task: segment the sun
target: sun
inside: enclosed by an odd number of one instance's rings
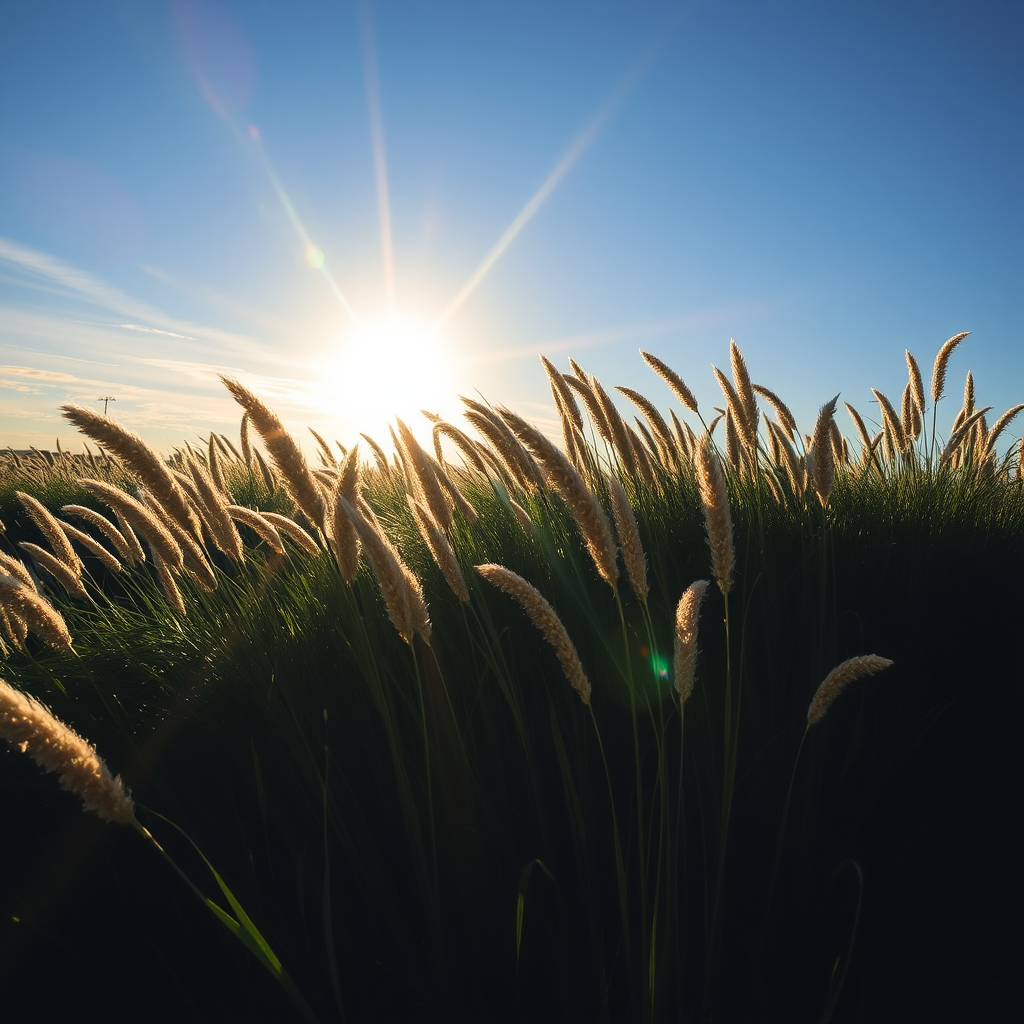
[[[455,394],[453,361],[446,341],[428,324],[408,316],[389,315],[356,324],[321,363],[320,389],[333,413],[350,430],[369,434],[387,447],[389,425],[399,416],[420,434],[427,423],[419,411],[424,409],[436,413],[451,407]]]

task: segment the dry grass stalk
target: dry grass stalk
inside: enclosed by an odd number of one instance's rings
[[[358,534],[368,558],[372,572],[380,590],[390,619],[402,638],[411,645],[415,633],[423,629],[425,619],[427,635],[423,638],[429,641],[429,618],[416,605],[423,604],[421,593],[417,594],[411,586],[410,575],[395,548],[377,526],[374,516],[372,521],[364,516],[365,503],[360,503],[359,510],[341,496],[339,503],[342,509],[349,517]]]
[[[557,614],[540,592],[523,578],[505,567],[494,564],[476,565],[476,570],[490,583],[516,600],[555,651],[567,680],[576,691],[584,704],[589,706],[591,697],[591,685],[584,672],[577,652]]]
[[[159,518],[177,542],[181,549],[184,570],[204,591],[211,592],[217,588],[217,579],[211,566],[207,560],[205,550],[192,534],[185,531],[152,497],[148,492],[140,491],[140,500],[151,512]]]
[[[355,527],[338,500],[343,497],[354,507],[358,499],[359,487],[359,453],[357,444],[348,453],[337,475],[329,506],[328,531],[336,562],[346,583],[351,585],[357,575],[359,556],[359,538]]]
[[[615,476],[608,474],[606,478],[618,540],[623,554],[623,558],[632,589],[642,603],[646,604],[649,591],[647,576],[648,565],[634,513],[621,482]]]
[[[244,412],[241,419],[239,436],[242,459],[251,470],[252,462],[252,451],[249,436],[249,427],[250,417],[248,412]]]
[[[467,398],[461,398],[468,407],[465,417],[483,436],[489,442],[492,451],[514,481],[532,494],[543,484],[543,478],[534,460],[504,422],[491,410],[479,403]]]
[[[617,553],[609,522],[597,499],[587,487],[579,473],[573,468],[566,458],[538,429],[510,410],[503,409],[502,413],[511,428],[536,457],[543,467],[548,480],[569,507],[579,527],[589,552],[601,576],[614,590],[617,584],[618,570],[616,560]]]
[[[722,371],[712,365],[714,376],[727,400],[727,411],[730,415],[740,440],[745,457],[752,458],[756,455],[757,442],[756,429],[756,423],[752,429],[746,418],[746,413],[741,398],[732,384]]]
[[[88,599],[88,595],[81,581],[80,572],[50,552],[35,544],[28,542],[20,542],[18,546],[25,551],[44,569],[52,576],[57,579],[69,594],[82,599]]]
[[[694,413],[698,413],[698,404],[693,394],[680,377],[664,362],[650,353],[640,350],[640,354],[644,360],[666,383],[679,402]]]
[[[707,432],[709,436],[712,436],[718,424],[725,416],[725,412],[723,411],[713,418],[707,428]]]
[[[807,714],[807,728],[813,726],[823,718],[842,691],[851,683],[860,678],[880,672],[894,664],[891,660],[874,655],[865,655],[850,658],[833,669],[819,686],[814,695]]]
[[[108,418],[84,407],[69,404],[61,407],[64,417],[107,450],[115,455],[133,471],[156,499],[183,528],[195,535],[199,534],[200,526],[184,494],[160,456],[139,437]]]
[[[0,737],[30,757],[45,771],[57,774],[61,787],[79,796],[87,810],[93,811],[104,820],[130,825],[135,819],[133,803],[120,777],[113,777],[93,746],[59,720],[37,700],[15,689],[5,681],[0,680]]]
[[[548,359],[541,354],[540,359],[547,375],[552,393],[561,414],[569,417],[577,429],[582,433],[584,428],[582,416],[576,403],[571,390],[564,377]]]
[[[844,439],[841,434],[838,426],[833,418],[831,418],[829,427],[830,431],[830,441],[834,464],[842,465],[846,460],[846,451]]]
[[[217,442],[225,459],[232,460],[239,462],[243,461],[241,454],[235,447],[229,438],[223,434],[216,435]]]
[[[115,510],[114,514],[117,521],[117,528],[123,537],[130,552],[130,556],[127,560],[133,563],[142,563],[146,561],[146,554],[139,540],[127,519]]]
[[[6,654],[11,649],[23,649],[28,633],[27,623],[20,617],[0,603],[0,653]]]
[[[584,403],[591,421],[600,437],[608,444],[614,444],[612,430],[605,416],[604,411],[592,389],[590,382],[568,375],[563,375],[563,379],[568,386],[580,396]]]
[[[905,350],[905,355],[908,371],[909,383],[914,402],[920,417],[923,418],[925,413],[925,395],[922,377],[918,363],[909,350]]]
[[[20,581],[23,585],[35,592],[38,590],[36,583],[28,569],[20,560],[0,551],[0,573],[14,577]]]
[[[635,471],[652,489],[660,489],[660,485],[655,471],[653,457],[650,451],[630,425],[623,423],[625,430],[632,448]]]
[[[37,498],[17,490],[16,495],[32,520],[44,535],[51,547],[57,559],[66,565],[69,570],[79,577],[83,570],[83,566],[56,518],[49,511]]]
[[[733,408],[729,407],[726,411],[725,418],[726,444],[726,454],[728,462],[737,473],[743,469],[743,444],[740,439],[736,424],[736,417],[733,413]]]
[[[523,507],[509,497],[509,505],[519,523],[528,535],[532,534],[533,523],[529,515]]]
[[[677,606],[675,620],[673,671],[674,685],[682,707],[693,692],[696,662],[698,652],[697,643],[700,609],[709,585],[708,580],[698,580],[691,584],[684,592]]]
[[[208,545],[213,543],[213,533],[208,512],[193,478],[181,470],[175,469],[172,472],[179,484],[186,493],[199,520],[201,527],[202,542]],[[200,465],[192,456],[187,458],[177,460],[183,465]]]
[[[468,603],[469,593],[462,572],[448,538],[426,509],[410,496],[408,502],[421,536],[426,544],[436,564],[444,576],[450,588],[461,602]]]
[[[364,433],[359,434],[365,440],[373,455],[378,469],[386,478],[390,479],[391,472],[387,456],[382,447],[371,437]]]
[[[239,404],[249,413],[252,424],[261,435],[268,452],[285,481],[289,491],[301,511],[314,526],[319,527],[323,525],[325,510],[322,494],[309,471],[306,461],[298,445],[285,429],[279,418],[252,392],[235,379],[221,375],[220,380]]]
[[[975,386],[972,371],[968,370],[965,380],[962,414],[964,418],[973,414],[975,410]]]
[[[244,552],[240,537],[232,519],[228,513],[223,488],[219,487],[206,468],[193,461],[188,467],[202,502],[215,546],[231,559],[239,563],[244,562]]]
[[[1024,409],[1024,404],[1018,404],[1005,412],[996,422],[992,428],[987,434],[984,440],[983,447],[983,456],[987,456],[993,453],[995,448],[996,443],[999,437],[1012,420]]]
[[[154,513],[148,509],[139,501],[117,488],[97,480],[79,479],[79,484],[117,512],[126,521],[146,539],[154,553],[158,553],[163,560],[176,569],[182,569],[183,557],[181,548],[171,533]]]
[[[251,509],[232,504],[225,507],[228,514],[237,522],[249,527],[279,556],[284,553],[283,543],[277,530],[263,515]]]
[[[735,561],[732,523],[725,478],[719,457],[713,446],[709,434],[697,448],[695,466],[698,486],[704,509],[706,530],[712,557],[713,572],[721,592],[726,595],[732,588],[732,577]]]
[[[310,534],[291,518],[281,514],[268,511],[264,511],[259,514],[280,533],[285,535],[295,542],[309,554],[315,557],[321,553],[321,549]]]
[[[676,415],[674,410],[670,410],[670,417],[672,421],[674,433],[676,439],[680,450],[688,461],[692,462],[693,454],[697,445],[696,437],[688,424],[682,424]]]
[[[443,492],[434,469],[434,463],[420,445],[410,429],[402,420],[398,418],[397,422],[401,440],[399,450],[405,457],[409,471],[414,479],[413,495],[421,496],[433,519],[448,534],[452,527],[452,509]]]
[[[121,563],[97,540],[88,534],[63,521],[58,520],[62,529],[70,541],[77,542],[93,555],[109,570],[113,572],[120,572],[122,568]]]
[[[216,435],[211,431],[208,443],[208,455],[207,468],[211,481],[221,496],[225,495],[227,490],[220,462],[220,458]]]
[[[153,561],[160,587],[168,603],[180,617],[186,617],[186,610],[181,592],[170,569],[157,552],[154,551]]]
[[[63,617],[41,596],[31,587],[25,584],[19,577],[0,573],[0,602],[8,611],[24,622],[29,630],[38,635],[52,648],[73,653],[72,641]]]
[[[815,426],[809,451],[813,456],[813,471],[811,475],[811,484],[822,505],[827,505],[834,477],[834,460],[831,428],[838,395],[821,407]]]
[[[748,434],[756,435],[759,418],[754,392],[744,358],[734,339],[730,339],[730,359],[735,389],[740,401]]]
[[[433,430],[435,449],[439,462],[441,461],[440,440],[441,435],[449,438],[456,446],[466,462],[480,472],[486,474],[487,470],[476,445],[465,433],[452,424],[442,421],[434,425]]]
[[[892,445],[897,452],[904,454],[909,452],[911,443],[903,429],[900,419],[888,398],[881,392],[873,388],[872,392],[879,403],[883,416],[883,424],[888,432],[892,435]]]
[[[310,433],[316,441],[320,449],[322,458],[325,466],[332,467],[337,467],[337,461],[334,456],[330,447],[322,436],[315,430],[311,427],[307,427]]]
[[[461,515],[465,522],[471,524],[476,523],[479,517],[475,509],[462,493],[458,486],[444,467],[427,455],[437,480],[449,503]]]
[[[968,439],[978,421],[982,420],[991,407],[984,407],[983,409],[977,410],[964,420],[958,428],[952,432],[940,456],[939,467],[941,469],[947,466],[964,441]]]
[[[278,482],[276,476],[271,468],[266,462],[258,449],[253,449],[252,454],[256,462],[265,486],[269,494],[273,494],[277,490]]]
[[[775,412],[779,423],[790,436],[797,433],[797,426],[794,416],[786,404],[776,393],[761,385],[753,384],[752,390],[770,403]]]
[[[590,381],[592,390],[601,408],[612,435],[613,450],[617,453],[621,463],[627,471],[634,474],[639,472],[639,467],[628,430],[621,416],[603,387],[595,376],[591,376]]]
[[[853,406],[848,403],[844,404],[859,434],[862,444],[862,462],[866,465],[869,457],[868,452],[872,451],[872,440],[870,435],[859,412]]]
[[[909,382],[905,386],[901,396],[900,421],[904,434],[908,439],[908,441],[915,440],[917,436],[914,431],[914,414],[916,411],[911,391],[911,386]]]
[[[674,460],[674,445],[671,433],[667,423],[660,413],[650,400],[635,390],[622,386],[616,386],[616,390],[629,399],[642,413],[650,426],[653,436],[668,458]]]
[[[970,332],[963,332],[948,339],[941,348],[934,363],[931,387],[932,402],[937,403],[942,396],[949,359],[953,351],[962,340],[968,336]]]

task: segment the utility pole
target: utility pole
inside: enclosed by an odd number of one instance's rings
[[[110,401],[117,401],[113,396],[103,396],[97,399],[97,401],[104,401],[104,416],[107,417],[107,406]]]

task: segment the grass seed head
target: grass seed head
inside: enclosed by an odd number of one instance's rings
[[[851,658],[843,662],[832,670],[817,689],[807,712],[807,727],[809,728],[821,720],[844,689],[855,680],[881,671],[893,664],[891,660],[874,655],[865,655]]]

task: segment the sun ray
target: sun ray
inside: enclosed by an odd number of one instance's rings
[[[655,40],[627,70],[605,101],[592,116],[573,140],[549,175],[501,235],[495,244],[476,268],[436,322],[435,330],[440,329],[453,317],[570,170],[596,139],[618,108],[650,68],[664,47],[669,33],[659,33]]]

